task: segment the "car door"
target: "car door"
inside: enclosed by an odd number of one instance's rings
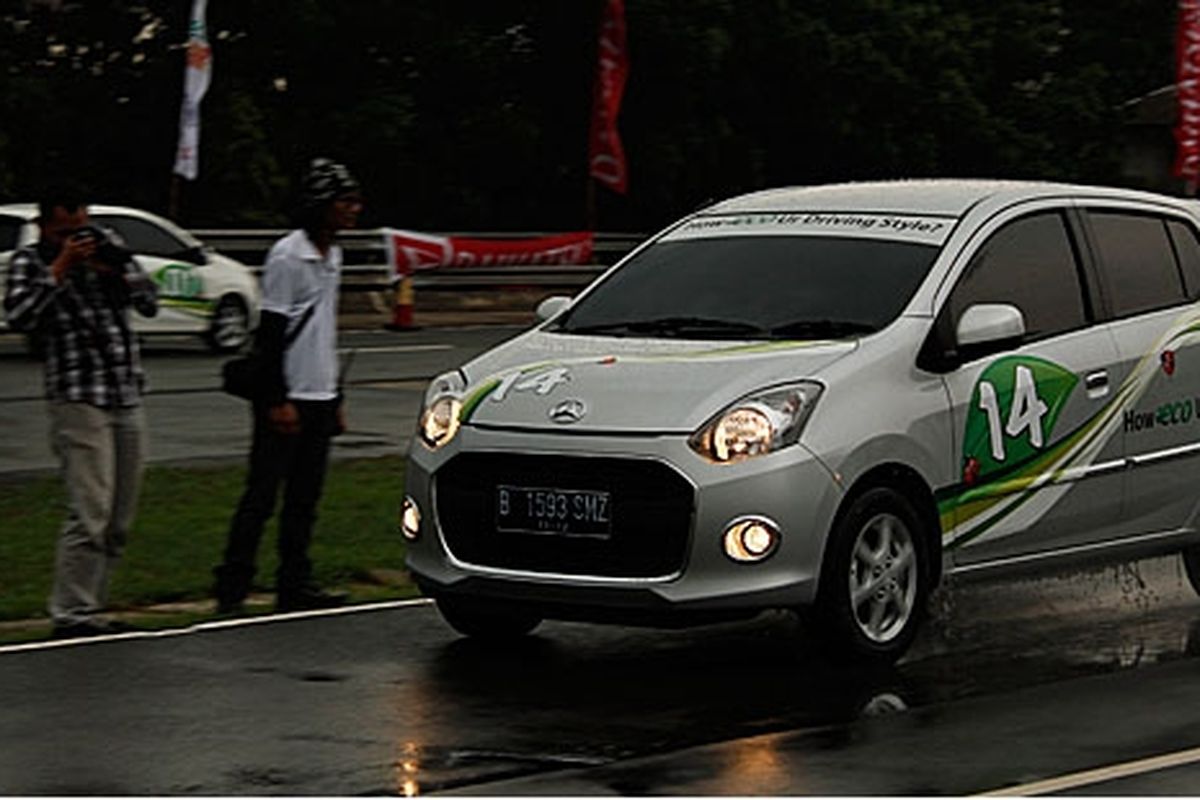
[[[212,311],[212,302],[207,291],[204,267],[184,260],[191,250],[188,244],[160,226],[141,218],[124,213],[91,213],[91,220],[115,231],[135,255],[139,263],[159,288],[159,313],[153,318],[148,319],[133,315],[135,329],[147,332],[202,332],[207,330]]]
[[[1195,300],[1200,290],[1200,246],[1194,224],[1184,216],[1167,216],[1156,209],[1093,205],[1083,212],[1106,297],[1120,359],[1119,376],[1127,469],[1124,474],[1126,503],[1121,535],[1142,535],[1176,530],[1192,516],[1197,504],[1197,472],[1200,462],[1200,310]]]
[[[940,339],[951,342],[959,320],[969,306],[986,303],[1010,304],[1023,312],[1026,334],[1020,341],[986,350],[958,352],[958,365],[943,376],[953,411],[962,479],[940,495],[943,525],[951,561],[960,566],[1039,553],[1089,542],[1118,522],[1122,501],[1120,418],[1113,411],[1111,375],[1119,357],[1108,326],[1095,323],[1092,281],[1081,259],[1078,227],[1069,208],[1060,203],[1030,207],[995,218],[982,228],[964,254],[967,264],[940,310],[936,326]]]

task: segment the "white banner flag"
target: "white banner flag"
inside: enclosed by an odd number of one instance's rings
[[[194,181],[198,173],[198,156],[200,120],[200,103],[210,83],[211,73],[212,53],[207,34],[205,16],[207,0],[194,0],[190,19],[183,101],[181,110],[179,138],[174,173]]]

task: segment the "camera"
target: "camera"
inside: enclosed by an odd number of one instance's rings
[[[70,235],[70,239],[77,241],[92,241],[96,243],[96,249],[92,257],[96,261],[106,266],[116,269],[121,269],[131,259],[132,253],[116,242],[108,232],[96,225],[86,225],[75,229]]]

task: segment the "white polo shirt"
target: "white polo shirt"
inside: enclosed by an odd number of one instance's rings
[[[342,251],[337,245],[331,246],[327,256],[322,257],[303,230],[295,230],[275,243],[269,252],[262,276],[262,309],[286,316],[288,336],[294,330],[309,306],[315,304],[314,312],[295,341],[288,347],[284,359],[284,374],[288,387],[288,398],[298,400],[329,400],[336,397],[338,388],[337,333],[337,313]]]

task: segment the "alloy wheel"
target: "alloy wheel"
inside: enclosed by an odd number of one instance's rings
[[[249,338],[249,323],[247,311],[242,303],[235,298],[226,297],[221,300],[214,310],[211,326],[211,340],[215,349],[224,352],[234,351],[241,348]]]
[[[918,554],[912,534],[905,522],[894,514],[883,512],[871,517],[859,531],[851,551],[849,578],[850,605],[853,617],[863,635],[873,642],[883,644],[890,642],[902,632],[914,612],[918,589]]]

